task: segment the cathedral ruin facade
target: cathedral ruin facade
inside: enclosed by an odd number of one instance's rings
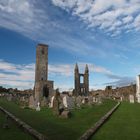
[[[79,73],[79,69],[77,63],[75,66],[74,75],[75,79],[74,77],[75,81],[74,80],[75,84],[74,93],[77,97],[79,95],[84,96],[88,96],[89,92],[89,74],[88,65],[86,65],[84,74]]]

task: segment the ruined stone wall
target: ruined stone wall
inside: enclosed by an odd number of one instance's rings
[[[74,93],[76,96],[81,95],[87,96],[89,93],[89,76],[88,67],[86,64],[85,73],[83,74],[79,73],[78,65],[76,64],[74,72],[74,78],[75,82],[74,80],[75,84]],[[80,79],[82,76],[83,80],[81,83]]]

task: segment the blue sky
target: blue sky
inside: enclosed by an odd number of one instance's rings
[[[35,51],[37,44],[42,43],[49,45],[49,79],[54,81],[56,89],[58,87],[62,90],[70,90],[73,86],[74,76],[73,71],[75,63],[78,62],[81,73],[84,71],[85,64],[88,64],[90,73],[90,89],[94,89],[105,88],[106,85],[121,86],[128,85],[135,81],[135,77],[140,73],[140,65],[139,61],[140,55],[140,0],[60,0],[0,0],[0,85],[7,87],[16,87],[22,89],[32,88],[34,84]]]

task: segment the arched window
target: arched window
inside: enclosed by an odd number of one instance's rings
[[[43,88],[43,96],[47,98],[49,95],[49,89],[46,84]]]
[[[80,83],[84,83],[84,77],[82,76],[80,76]]]

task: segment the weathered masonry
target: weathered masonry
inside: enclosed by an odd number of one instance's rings
[[[77,64],[76,63],[74,72],[75,76],[75,86],[74,93],[76,96],[80,95],[87,96],[89,92],[89,73],[88,66],[86,63],[85,72],[84,74],[79,73],[79,69]]]
[[[36,103],[40,102],[40,104],[43,97],[44,97],[48,98],[49,96],[53,91],[53,81],[49,81],[48,78],[48,45],[40,44],[38,44],[36,51],[36,62],[35,77],[35,89],[34,89],[35,91],[34,96]]]

